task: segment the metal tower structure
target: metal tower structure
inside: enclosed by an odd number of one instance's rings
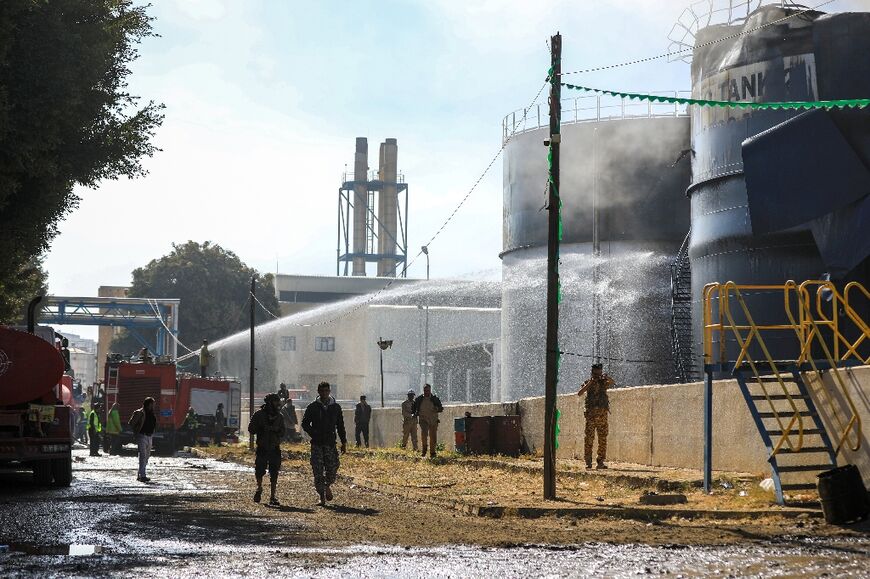
[[[368,166],[368,147],[366,138],[357,138],[353,173],[344,172],[338,198],[338,223],[336,275],[366,276],[366,265],[371,262],[377,263],[377,277],[407,277],[408,199],[408,185],[397,171],[397,139],[387,139],[380,146],[379,170],[370,172]]]

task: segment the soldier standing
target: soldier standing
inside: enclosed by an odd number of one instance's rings
[[[597,431],[598,438],[597,469],[607,469],[605,462],[607,446],[609,402],[607,391],[616,382],[603,371],[602,363],[592,364],[591,377],[583,383],[578,393],[578,397],[586,393],[585,408],[585,421],[584,454],[587,469],[592,469],[592,452],[595,434]]]
[[[413,414],[418,418],[421,432],[422,452],[422,456],[427,455],[427,447],[430,451],[430,457],[435,458],[437,449],[437,430],[439,422],[438,413],[443,412],[443,406],[439,398],[431,392],[431,384],[424,384],[423,394],[414,399]]]
[[[356,405],[354,418],[355,426],[355,435],[356,447],[361,447],[361,435],[364,440],[366,449],[369,447],[369,427],[372,410],[371,406],[367,404],[366,395],[360,395],[360,402]]]
[[[411,388],[407,393],[407,399],[402,403],[401,407],[403,422],[403,434],[401,446],[403,449],[406,448],[409,435],[411,439],[414,452],[418,451],[417,430],[417,419],[414,414],[414,404],[415,392]]]
[[[341,441],[341,452],[345,454],[347,441],[342,412],[340,405],[330,396],[330,384],[324,381],[317,385],[318,399],[307,406],[302,421],[302,427],[311,439],[311,464],[313,472],[315,488],[319,496],[319,504],[324,507],[327,501],[334,499],[331,486],[335,481],[340,464],[338,452],[336,446],[336,433]]]
[[[94,403],[88,416],[88,430],[90,445],[90,456],[95,457],[102,456],[99,452],[100,442],[100,435],[102,428],[101,421],[99,415],[102,409],[99,403]]]

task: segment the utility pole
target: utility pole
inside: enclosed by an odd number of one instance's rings
[[[428,298],[426,298],[425,313],[424,353],[424,379],[422,387],[428,382],[428,360],[429,348],[428,350],[429,342],[429,311]],[[428,282],[430,278],[430,267],[428,246],[422,246],[421,250],[426,255],[426,278]]]
[[[255,402],[255,309],[255,288],[256,274],[251,279],[250,295],[249,299],[250,303],[250,372],[249,385],[250,389],[249,396],[249,422],[253,415]],[[249,448],[254,449],[254,438],[250,435]]]
[[[543,495],[545,500],[554,500],[556,496],[556,451],[555,446],[556,424],[556,406],[559,350],[558,341],[559,303],[559,224],[560,220],[559,179],[560,126],[561,106],[560,100],[561,90],[561,36],[558,32],[551,37],[550,110],[550,135],[545,144],[549,145],[550,168],[548,194],[548,251],[547,274],[545,407],[544,474],[544,486]]]

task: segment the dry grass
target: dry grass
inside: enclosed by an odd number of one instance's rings
[[[708,496],[697,484],[698,473],[694,471],[615,464],[606,472],[588,472],[578,467],[575,461],[561,461],[557,481],[558,502],[544,501],[542,495],[541,461],[533,458],[485,457],[467,457],[451,453],[442,453],[434,460],[420,460],[415,453],[395,448],[365,450],[351,449],[341,457],[341,474],[352,477],[361,484],[369,482],[425,493],[434,498],[461,501],[479,505],[497,505],[509,507],[575,506],[636,506],[643,492],[656,492],[665,480],[668,487],[687,496],[688,503],[677,508],[716,510],[744,510],[769,508],[774,505],[773,494],[759,488],[757,480],[741,475],[733,475],[718,481],[715,490]],[[209,453],[217,457],[240,462],[252,462],[252,456],[244,445],[209,449]],[[284,445],[289,461],[286,466],[308,466],[307,445]]]

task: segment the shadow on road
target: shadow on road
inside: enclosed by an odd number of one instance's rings
[[[363,509],[349,506],[339,505],[328,505],[324,508],[338,513],[369,516],[377,515],[380,512],[376,509],[370,508]]]

